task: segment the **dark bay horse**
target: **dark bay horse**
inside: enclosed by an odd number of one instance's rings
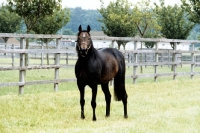
[[[106,116],[107,118],[110,114],[110,110],[111,96],[108,85],[109,81],[113,79],[114,77],[114,88],[115,100],[119,101],[122,100],[124,108],[124,117],[126,118],[128,117],[127,112],[127,96],[128,98],[125,88],[125,63],[124,58],[121,52],[114,48],[107,48],[96,50],[93,45],[90,34],[90,27],[88,24],[87,30],[82,30],[81,24],[78,29],[79,29],[77,40],[76,48],[78,55],[78,59],[75,66],[75,73],[77,80],[77,85],[79,89],[80,93],[81,116],[82,119],[85,119],[84,110],[85,99],[84,101],[85,86],[88,85],[92,90],[92,96],[91,105],[93,109],[93,121],[97,120],[96,119],[96,116],[95,111],[96,105],[97,85],[100,84],[105,95],[106,105]]]

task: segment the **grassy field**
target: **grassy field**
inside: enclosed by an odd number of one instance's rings
[[[59,86],[59,92],[54,93],[52,88],[51,90],[48,85],[32,86],[26,89],[28,91],[22,96],[18,96],[17,93],[5,93],[0,95],[0,132],[5,133],[16,133],[20,132],[27,133],[72,133],[77,132],[86,133],[90,132],[127,133],[145,133],[149,132],[156,133],[200,133],[200,86],[199,88],[200,78],[198,77],[192,80],[188,78],[179,78],[176,80],[163,79],[156,83],[147,81],[136,84],[127,83],[126,87],[128,95],[128,111],[129,119],[123,119],[123,109],[122,102],[115,102],[112,97],[111,108],[111,115],[109,118],[105,118],[105,103],[104,96],[100,88],[98,91],[97,98],[97,122],[92,122],[92,109],[90,105],[91,97],[91,89],[86,88],[85,101],[86,99],[85,111],[86,119],[84,120],[80,119],[79,91],[78,90],[75,83],[64,83]],[[38,90],[44,89],[47,92],[41,91],[31,91],[31,89]],[[10,87],[6,91],[11,91],[17,88]],[[113,94],[113,89],[111,86],[110,90]],[[0,89],[0,94],[3,90]]]
[[[53,84],[41,85],[35,85],[25,86],[24,95],[18,96],[18,87],[0,87],[0,133],[71,133],[87,133],[92,132],[99,133],[103,132],[112,133],[161,133],[200,133],[200,89],[199,85],[200,81],[200,76],[195,76],[192,81],[189,76],[180,77],[178,76],[176,80],[172,80],[172,76],[158,78],[158,82],[154,83],[153,77],[145,79],[138,79],[136,84],[132,84],[132,79],[126,79],[126,87],[128,95],[128,119],[123,119],[123,107],[122,102],[115,102],[112,97],[111,108],[111,115],[109,118],[105,118],[105,103],[104,96],[99,86],[97,97],[97,107],[96,111],[97,117],[97,122],[92,122],[92,109],[90,105],[91,97],[91,90],[87,86],[85,97],[86,102],[85,109],[86,120],[82,120],[80,117],[79,92],[76,83],[59,83],[59,92],[54,92],[53,88]],[[29,70],[26,74],[25,81],[42,80],[49,80],[54,78],[54,69],[49,69],[45,70]],[[0,82],[18,82],[19,78],[19,71],[0,71]],[[66,69],[60,69],[60,73],[59,78],[75,78],[73,67]],[[171,67],[164,66],[158,68],[158,73],[171,72]],[[177,71],[180,72],[190,72],[190,66],[188,65],[182,67],[178,66]],[[149,66],[143,69],[144,73],[153,73],[154,71],[153,67]],[[133,72],[133,67],[128,67],[126,73],[130,76]],[[0,58],[1,66],[11,60],[1,59]],[[195,67],[196,72],[200,71],[200,67]],[[113,92],[113,87],[109,87],[112,94]],[[64,60],[61,64],[65,64]],[[74,61],[69,63],[74,64]],[[32,61],[34,63],[41,63]]]

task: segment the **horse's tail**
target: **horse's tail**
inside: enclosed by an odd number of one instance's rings
[[[127,94],[125,88],[125,65],[124,58],[120,61],[119,62],[119,70],[115,77],[114,78],[114,92],[115,100],[118,101],[119,101],[125,98],[125,99],[127,98]]]

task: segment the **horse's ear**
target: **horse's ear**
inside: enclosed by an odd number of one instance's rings
[[[80,33],[82,30],[82,26],[80,25],[78,29]]]
[[[89,25],[87,27],[87,32],[89,33],[91,29]]]

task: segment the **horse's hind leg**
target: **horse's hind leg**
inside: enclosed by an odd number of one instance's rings
[[[127,98],[128,98],[125,88],[125,80],[124,76],[118,75],[118,73],[114,79],[114,85],[115,99],[118,101],[122,100],[122,101],[124,108],[124,118],[128,118],[127,111]]]
[[[122,96],[122,100],[124,107],[124,118],[128,118],[127,111],[127,97],[128,97],[126,93],[126,90],[123,97]]]
[[[110,115],[110,107],[111,99],[111,95],[108,87],[108,83],[104,84],[101,84],[102,89],[104,93],[106,102],[106,117],[109,117]]]

